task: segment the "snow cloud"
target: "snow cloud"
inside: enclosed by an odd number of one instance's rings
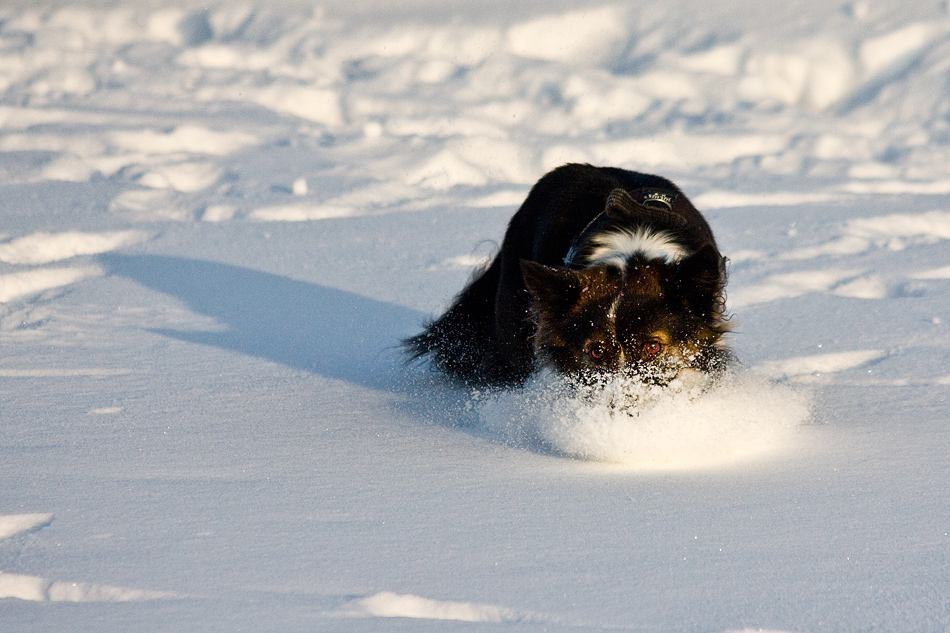
[[[731,373],[712,385],[703,380],[691,384],[674,382],[670,387],[660,388],[618,378],[589,393],[578,393],[557,376],[545,374],[531,382],[523,391],[506,392],[477,399],[475,405],[482,421],[488,431],[514,444],[549,446],[558,452],[580,459],[620,464],[644,470],[680,470],[728,465],[775,451],[792,442],[795,428],[808,420],[810,415],[810,396],[792,387],[771,383],[750,373]]]

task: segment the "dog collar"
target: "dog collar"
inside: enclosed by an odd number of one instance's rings
[[[609,195],[606,201],[604,210],[594,217],[572,241],[568,250],[563,259],[564,265],[570,268],[581,268],[577,261],[578,256],[593,235],[603,231],[615,222],[631,222],[635,224],[653,225],[657,228],[680,230],[687,226],[687,220],[673,210],[681,196],[674,191],[651,189],[638,189],[631,193],[621,188],[615,188]]]

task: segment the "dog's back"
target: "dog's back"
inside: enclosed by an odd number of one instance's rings
[[[405,341],[408,352],[415,358],[430,355],[436,367],[449,375],[468,383],[503,386],[522,384],[535,368],[534,340],[537,325],[532,318],[531,300],[522,271],[522,260],[553,267],[571,266],[568,255],[577,245],[578,239],[593,222],[602,221],[611,193],[619,189],[628,193],[640,205],[644,197],[655,196],[657,208],[674,220],[680,218],[677,235],[687,248],[695,250],[706,244],[715,245],[711,229],[705,220],[673,183],[662,177],[617,169],[570,163],[545,175],[532,189],[527,198],[510,222],[501,248],[489,266],[478,273],[456,298],[450,308],[440,317],[427,325],[422,333]]]

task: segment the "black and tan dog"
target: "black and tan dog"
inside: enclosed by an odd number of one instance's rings
[[[721,372],[730,357],[722,336],[730,329],[724,318],[725,261],[719,251],[708,223],[674,184],[662,177],[612,168],[569,163],[545,175],[534,187],[509,225],[501,248],[490,265],[475,276],[443,315],[428,325],[422,333],[404,342],[413,358],[429,355],[437,368],[468,383],[490,386],[520,386],[539,367],[548,366],[567,376],[585,381],[617,373],[636,375],[652,383],[665,384],[687,371]]]

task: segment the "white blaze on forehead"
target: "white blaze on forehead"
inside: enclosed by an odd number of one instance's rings
[[[623,268],[630,257],[640,254],[647,259],[661,259],[668,263],[677,262],[690,253],[668,233],[663,231],[654,231],[647,228],[640,228],[633,230],[621,230],[598,235],[591,240],[595,246],[588,257],[589,265],[612,265]]]

